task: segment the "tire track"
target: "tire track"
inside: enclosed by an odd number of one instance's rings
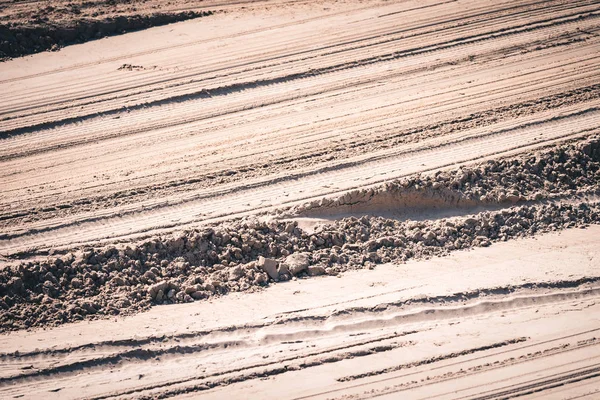
[[[96,214],[89,222],[81,221],[56,226],[41,224],[29,231],[9,236],[5,234],[0,242],[0,250],[6,255],[53,242],[56,246],[73,245],[99,239],[116,238],[120,236],[118,229],[124,234],[143,233],[160,228],[180,228],[188,224],[234,216],[232,209],[239,209],[241,213],[267,211],[274,207],[290,206],[297,202],[334,194],[424,171],[430,171],[509,152],[531,144],[534,137],[537,146],[558,139],[580,135],[589,135],[599,124],[600,114],[595,107],[555,120],[551,118],[543,123],[534,123],[530,129],[528,125],[511,129],[492,131],[486,134],[476,133],[466,137],[463,132],[453,135],[455,139],[445,138],[444,144],[439,143],[432,149],[427,140],[422,143],[420,152],[408,147],[400,156],[375,159],[372,154],[368,163],[360,162],[353,165],[337,166],[331,170],[325,169],[310,173],[304,177],[289,175],[264,184],[258,183],[255,187],[248,184],[242,189],[233,187],[230,195],[212,193],[206,198],[170,207],[165,206],[142,213],[134,211],[131,215],[123,214],[113,217]],[[343,181],[346,186],[342,191],[332,190],[322,185],[326,182],[336,182],[339,188]],[[364,168],[370,163],[377,165],[378,169],[387,173],[374,175],[371,169]],[[320,188],[320,193],[303,194],[303,187]],[[232,207],[226,214],[221,206],[225,198]],[[297,198],[289,199],[288,193],[298,193]],[[282,199],[265,204],[263,199]],[[111,237],[100,233],[112,229]],[[203,210],[203,216],[196,215],[198,208]],[[136,230],[132,231],[132,221],[136,221]],[[176,223],[166,222],[174,218],[178,219]]]
[[[310,346],[286,352],[272,360],[255,361],[251,360],[235,367],[150,386],[139,387],[128,391],[92,397],[102,399],[142,393],[159,389],[163,391],[150,395],[164,397],[173,392],[164,392],[164,388],[184,384],[184,389],[174,389],[177,393],[208,389],[256,378],[301,370],[360,357],[366,357],[415,345],[414,340],[398,341],[399,338],[411,338],[421,331],[407,330],[391,331],[421,321],[426,321],[430,329],[448,320],[497,313],[501,310],[515,310],[598,297],[598,289],[584,287],[597,281],[597,277],[573,281],[552,282],[547,284],[527,284],[516,287],[482,289],[468,293],[459,293],[431,298],[405,300],[378,306],[374,309],[352,308],[338,310],[335,314],[323,315],[309,314],[299,317],[293,315],[265,324],[226,327],[205,332],[191,332],[169,337],[148,338],[121,342],[91,343],[74,348],[38,350],[28,353],[4,354],[0,356],[8,370],[21,366],[19,375],[0,376],[0,387],[17,389],[35,380],[40,385],[53,380],[75,379],[82,373],[101,373],[109,368],[127,368],[132,364],[154,363],[157,357],[188,358],[210,357],[216,353],[218,357],[230,357],[243,349],[262,348],[285,348],[292,349],[305,342],[316,342],[318,349]],[[423,360],[370,374],[374,376],[401,370],[411,370],[422,365],[433,364],[504,347],[510,347],[507,351],[493,352],[495,356],[550,344],[592,333],[596,330],[560,337],[544,342],[529,343],[515,348],[515,344],[526,342],[527,338],[518,338],[464,350]],[[598,344],[581,340],[577,346],[552,348],[552,353],[540,353],[519,362],[529,361]],[[340,345],[324,347],[318,343],[328,336],[352,333]],[[372,330],[376,325],[380,333],[385,325],[389,333],[357,339],[360,332]],[[192,382],[208,380],[208,384],[188,386]],[[321,333],[314,333],[306,324],[313,325]],[[350,379],[341,378],[341,383],[365,377],[361,376]],[[468,359],[472,361],[491,356],[486,355]],[[543,289],[553,288],[549,294],[542,294]],[[226,340],[219,339],[221,333],[227,333]],[[111,348],[118,349],[116,353],[111,352]],[[251,372],[261,368],[263,372]]]
[[[576,21],[581,22],[587,19],[597,19],[600,14],[592,12],[582,15],[578,12],[525,24],[489,31],[483,34],[466,36],[428,46],[416,47],[390,53],[378,54],[368,58],[358,59],[348,62],[317,68],[313,68],[308,72],[300,72],[264,79],[232,84],[215,88],[202,88],[198,91],[138,104],[128,105],[126,110],[131,111],[151,108],[167,104],[226,95],[251,89],[257,89],[283,83],[290,83],[310,77],[338,72],[353,68],[357,68],[388,61],[395,60],[410,56],[415,56],[445,49],[472,44],[485,40],[495,39],[509,35],[516,35],[531,31],[569,23]],[[94,110],[93,114],[79,115],[60,120],[30,124],[26,127],[17,127],[4,129],[0,137],[7,137],[77,122],[99,116],[108,116],[123,113],[123,105],[117,108],[99,111]],[[125,100],[118,97],[119,101]]]
[[[154,53],[132,55],[150,62],[164,60],[174,65],[185,61],[181,72],[147,71],[141,76],[108,73],[99,64],[71,65],[72,70],[83,73],[75,77],[73,91],[54,97],[62,85],[33,76],[22,80],[22,91],[5,91],[9,109],[20,94],[25,102],[45,91],[50,102],[31,104],[33,115],[0,121],[3,132],[0,143],[2,233],[0,251],[7,256],[104,241],[129,239],[250,214],[263,213],[417,173],[423,173],[593,133],[598,124],[596,89],[565,104],[556,99],[551,107],[505,108],[585,89],[596,85],[599,1],[558,2],[512,1],[495,4],[468,3],[458,10],[449,2],[430,2],[418,7],[402,4],[359,7],[291,22],[237,32],[231,38],[250,38],[248,46],[227,42],[222,53],[213,53],[202,59],[190,60],[185,50],[219,42],[221,36],[184,42],[163,54],[159,42]],[[324,35],[323,27],[315,30],[324,20],[341,29],[333,35]],[[475,116],[503,109],[504,115],[488,116],[485,123]],[[328,39],[314,47],[314,39],[321,36]],[[133,86],[152,84],[138,92]]]

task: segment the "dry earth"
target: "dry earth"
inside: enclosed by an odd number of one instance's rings
[[[11,58],[49,50],[54,52],[67,45],[85,42],[109,36],[180,21],[212,15],[213,11],[206,11],[202,1],[175,1],[165,2],[141,0],[113,0],[89,1],[54,0],[50,1],[13,1],[0,3],[0,62]]]
[[[0,386],[4,398],[82,398],[95,399],[195,397],[217,398],[364,399],[373,397],[454,399],[527,397],[548,399],[597,398],[600,381],[598,373],[600,316],[598,271],[600,226],[592,226],[586,230],[572,229],[538,238],[505,242],[467,252],[456,252],[447,257],[349,272],[342,277],[324,277],[286,282],[255,293],[236,293],[211,301],[161,306],[131,317],[70,324],[48,330],[22,331],[0,336],[1,359]]]
[[[593,1],[278,1],[220,2],[203,1],[201,10],[225,10],[207,17],[98,40],[0,63],[0,396],[8,398],[165,398],[172,397],[340,399],[387,398],[485,399],[506,398],[595,398],[599,396],[600,190],[600,3]],[[67,2],[88,20],[150,15],[158,2],[91,2]],[[36,8],[47,7],[46,1],[2,3],[2,23],[27,26]],[[45,23],[64,28],[80,17],[51,10]],[[161,12],[200,11],[197,1],[171,1]]]

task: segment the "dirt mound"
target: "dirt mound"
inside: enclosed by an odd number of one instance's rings
[[[600,171],[597,163],[600,157],[600,138],[591,138],[584,143],[562,146],[534,154],[503,160],[490,160],[478,166],[438,172],[434,175],[422,176],[395,181],[373,188],[350,191],[336,198],[326,198],[297,206],[289,210],[286,216],[318,217],[351,214],[366,214],[381,215],[391,212],[401,215],[416,211],[462,208],[466,209],[479,206],[516,204],[520,202],[546,200],[569,196],[585,194],[597,194],[599,189]]]
[[[0,271],[0,323],[3,331],[60,323],[102,316],[136,312],[152,305],[194,301],[229,292],[254,290],[271,282],[324,274],[334,275],[349,269],[370,268],[380,262],[400,262],[413,258],[425,258],[475,246],[488,246],[493,242],[549,231],[600,222],[600,202],[581,197],[596,195],[600,187],[600,140],[595,138],[516,158],[489,162],[478,166],[440,173],[433,176],[411,178],[359,193],[364,197],[363,204],[368,208],[370,199],[417,198],[420,190],[425,198],[450,199],[457,204],[470,204],[474,202],[519,203],[524,204],[459,218],[415,221],[370,216],[342,218],[320,227],[313,234],[300,229],[295,221],[248,219],[196,230],[167,238],[155,238],[136,245],[118,247],[90,248],[37,262],[29,262]],[[348,207],[353,195],[294,210],[305,213],[320,208]],[[548,201],[559,197],[569,201]]]

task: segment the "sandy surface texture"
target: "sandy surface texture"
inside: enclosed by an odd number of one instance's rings
[[[382,265],[373,270],[352,271],[341,277],[325,277],[281,283],[259,293],[233,294],[213,301],[157,307],[148,312],[110,321],[81,322],[54,329],[14,333],[0,337],[2,360],[0,387],[6,398],[18,396],[60,398],[162,398],[182,395],[206,398],[370,398],[385,395],[394,398],[498,398],[537,393],[543,398],[576,398],[576,394],[598,395],[598,335],[600,325],[598,260],[600,228],[596,226],[584,230],[576,229],[491,246],[436,259],[399,265]]]
[[[290,13],[258,15],[227,15],[130,34],[0,65],[2,122],[0,218],[5,239],[0,239],[0,251],[3,255],[138,236],[251,212],[259,212],[405,176],[544,145],[569,137],[587,136],[598,130],[598,46],[596,4],[569,2],[532,3],[401,3],[348,11],[328,10],[310,18]]]
[[[12,58],[45,51],[56,51],[65,46],[152,27],[212,15],[214,11],[206,10],[200,1],[181,1],[165,2],[141,0],[61,1],[23,1],[1,2],[0,7],[0,62]]]
[[[149,0],[58,0],[16,0],[0,2],[0,62],[13,58],[46,51],[57,51],[65,46],[101,39],[112,36],[187,20],[210,16],[216,13],[263,12],[276,8],[292,10],[303,14],[308,6],[321,8],[336,7],[346,2],[342,0],[313,0],[309,1],[285,0],[243,0],[239,1],[205,0],[173,0],[169,1]]]
[[[0,65],[0,398],[168,398],[172,397],[337,399],[390,398],[482,399],[511,398],[599,398],[600,255],[600,6],[596,1],[456,0],[394,1],[136,1],[6,2],[0,6],[0,57],[11,57],[55,47],[54,51],[1,61]],[[43,28],[76,35],[63,43],[39,34]]]

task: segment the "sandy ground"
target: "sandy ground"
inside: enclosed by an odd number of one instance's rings
[[[66,46],[101,39],[106,37],[192,19],[197,19],[219,13],[233,13],[254,11],[261,12],[267,11],[274,7],[295,9],[307,5],[325,7],[333,5],[329,0],[321,1],[257,0],[241,1],[197,0],[173,0],[168,2],[156,0],[94,0],[90,1],[76,0],[35,0],[33,1],[9,1],[0,2],[0,62],[27,55],[47,51],[57,51]]]
[[[600,151],[585,142],[600,133],[599,6],[595,1],[424,1],[388,2],[203,2],[203,7],[231,7],[212,16],[102,39],[0,63],[0,273],[0,305],[3,321],[22,303],[63,307],[66,296],[72,301],[88,299],[78,275],[48,273],[73,252],[75,260],[63,261],[92,284],[147,294],[153,308],[132,316],[119,316],[0,334],[0,398],[165,398],[169,397],[338,399],[387,398],[489,399],[496,398],[600,398],[599,330],[600,234],[598,208]],[[264,270],[263,290],[219,296],[212,283],[197,287],[202,300],[183,305],[184,296],[156,294],[117,275],[124,268],[144,275],[144,284],[164,278],[188,261],[198,262],[199,275]],[[191,250],[183,262],[167,237],[175,232],[229,223],[234,218],[256,216],[263,220],[297,221],[298,228],[273,227],[270,253],[234,248],[221,236],[209,234],[195,243],[228,253],[226,260]],[[403,235],[390,239],[397,252],[372,251],[365,230],[339,218],[368,214],[388,217],[381,226],[426,219],[418,236]],[[310,255],[311,265],[332,276],[308,278],[305,271],[287,282],[269,274],[257,256],[271,256],[278,267],[299,248]],[[356,201],[356,192],[369,198],[389,182],[418,176],[434,181],[412,180],[410,196],[399,188],[401,202]],[[434,227],[452,228],[448,214],[474,225],[466,245],[440,241]],[[415,196],[423,182],[440,186],[440,172],[451,174],[444,187],[459,199],[435,203]],[[20,262],[41,270],[37,286],[15,289]],[[474,171],[503,159],[505,169],[494,184],[472,175]],[[540,151],[565,173],[541,172],[527,161]],[[338,267],[342,249],[363,254],[359,270]],[[343,238],[311,234],[321,223],[334,221]],[[488,227],[491,211],[513,230],[509,235]],[[166,252],[152,256],[144,239],[165,245]],[[539,193],[523,191],[530,179],[543,177]],[[299,243],[282,247],[280,238],[297,235]],[[112,255],[88,249],[118,244]],[[422,258],[405,263],[400,247]],[[513,241],[520,231],[538,235]],[[552,159],[553,150],[575,146]],[[547,222],[543,214],[553,207],[557,210]],[[446,250],[428,253],[428,245]],[[450,254],[426,260],[428,254]],[[96,276],[107,268],[107,279]]]
[[[5,255],[26,250],[65,246],[144,235],[161,228],[182,228],[192,224],[290,204],[423,171],[430,171],[579,135],[588,135],[598,127],[598,87],[589,94],[551,100],[566,91],[597,84],[597,5],[577,2],[524,5],[509,3],[415,5],[411,1],[350,11],[313,11],[313,18],[292,13],[238,16],[224,15],[197,22],[192,21],[103,40],[2,64],[1,129],[5,132],[0,146],[1,180],[0,212],[5,239],[0,239],[0,252]],[[143,67],[139,70],[120,70],[123,63]],[[495,110],[507,105],[514,106],[495,115]],[[543,97],[546,104],[530,104]]]
[[[259,293],[230,295],[214,301],[159,307],[135,316],[107,321],[81,322],[49,330],[15,333],[0,337],[0,351],[4,353],[0,376],[1,388],[6,398],[21,396],[36,398],[161,398],[179,395],[207,398],[365,398],[384,396],[412,398],[501,398],[531,393],[528,398],[595,398],[600,390],[598,336],[600,322],[598,265],[600,228],[595,225],[585,230],[575,229],[531,239],[523,239],[425,261],[396,265],[382,265],[373,270],[352,271],[340,277],[325,277],[281,283]]]

